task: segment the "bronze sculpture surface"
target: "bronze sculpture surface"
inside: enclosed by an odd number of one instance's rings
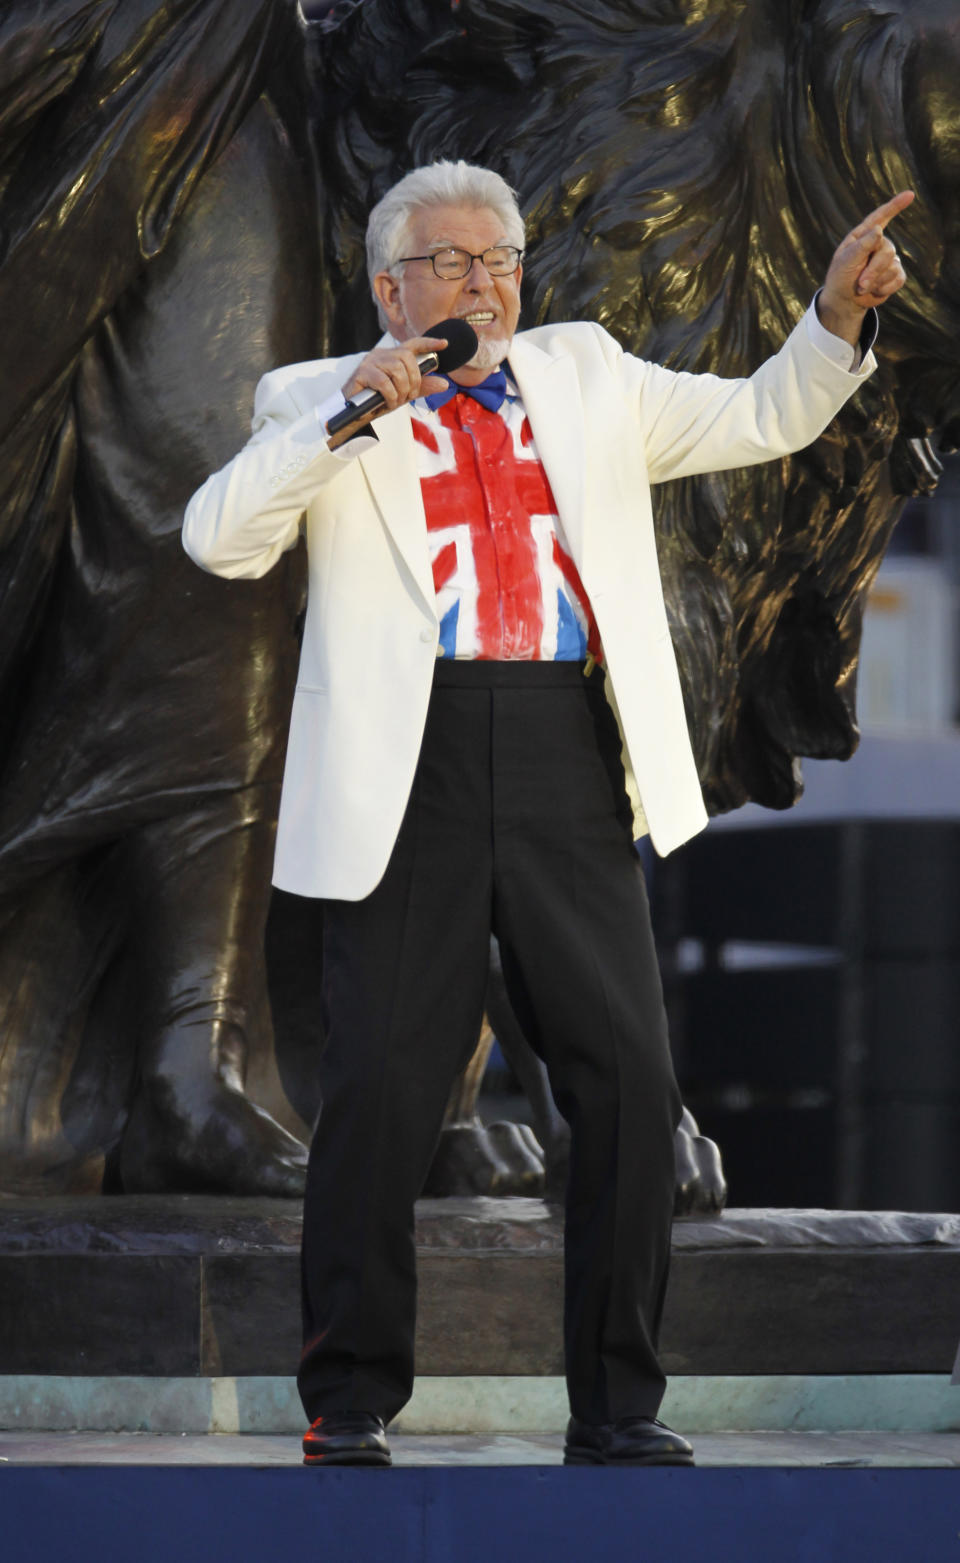
[[[341,258],[347,284],[334,309],[335,332],[367,306],[356,267],[366,200],[412,163],[450,155],[491,163],[522,192],[529,232],[524,322],[595,318],[633,351],[676,368],[738,374],[774,350],[805,307],[838,235],[891,189],[910,186],[921,194],[902,242],[912,283],[883,316],[882,374],[813,447],[778,467],[723,474],[661,489],[658,516],[661,562],[704,789],[713,813],[753,800],[783,809],[800,795],[797,757],[847,758],[855,746],[855,670],[863,600],[905,497],[930,490],[940,469],[930,437],[944,450],[960,445],[960,379],[956,366],[960,281],[947,238],[960,192],[958,163],[960,20],[943,0],[731,0],[662,4],[647,0],[556,0],[547,7],[521,0],[468,0],[458,7],[371,0],[345,17],[339,46],[328,50],[321,166],[328,195],[328,255]]]
[[[409,163],[460,155],[496,165],[519,189],[530,226],[526,320],[596,317],[632,349],[675,366],[735,373],[774,346],[801,311],[836,236],[891,188],[912,183],[922,199],[904,246],[915,284],[884,313],[881,373],[814,447],[779,467],[686,482],[660,492],[662,563],[702,777],[711,809],[796,800],[799,754],[845,758],[855,745],[854,680],[862,601],[904,498],[936,483],[935,435],[944,448],[960,443],[960,377],[955,366],[960,280],[948,243],[957,212],[960,26],[943,0],[798,0],[532,4],[532,0],[368,0],[310,36],[330,310],[322,281],[294,7],[283,0],[53,1],[9,7],[0,25],[0,79],[4,79],[0,309],[12,362],[0,419],[4,447],[3,806],[0,816],[0,1006],[0,1162],[7,1187],[98,1187],[104,1162],[120,1187],[297,1191],[299,1151],[242,1093],[245,1052],[266,1072],[269,1037],[260,950],[285,714],[295,665],[296,563],[252,587],[202,579],[179,554],[178,513],[195,484],[241,442],[255,379],[272,364],[374,337],[357,251],[368,204]]]
[[[304,133],[297,30],[288,4],[259,0],[224,7],[209,0],[50,0],[7,7],[0,23],[0,76],[4,81],[3,246],[0,299],[8,366],[0,401],[4,496],[2,707],[6,731],[0,833],[2,1050],[0,1054],[0,1158],[4,1184],[35,1190],[100,1186],[107,1153],[109,1181],[129,1189],[200,1187],[294,1194],[301,1179],[302,1146],[242,1093],[245,1050],[266,1022],[260,950],[288,701],[296,665],[297,562],[251,591],[201,578],[181,553],[178,531],[184,502],[199,479],[243,437],[253,385],[266,367],[317,339],[321,304],[312,164]]]

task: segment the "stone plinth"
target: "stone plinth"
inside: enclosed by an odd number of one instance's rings
[[[140,1196],[120,1198],[0,1199],[0,1374],[244,1376],[290,1374],[299,1351],[298,1253],[301,1208],[294,1202],[197,1196]],[[919,1214],[733,1210],[719,1218],[675,1223],[673,1267],[662,1341],[666,1372],[684,1375],[950,1373],[960,1330],[960,1216]],[[562,1220],[559,1211],[538,1200],[451,1199],[420,1202],[417,1223],[420,1276],[418,1372],[424,1375],[554,1375],[561,1372]]]

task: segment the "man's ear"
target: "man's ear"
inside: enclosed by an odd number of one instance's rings
[[[382,271],[373,276],[373,291],[390,324],[391,330],[395,336],[394,326],[402,329],[403,317],[400,302],[400,278],[388,271]]]

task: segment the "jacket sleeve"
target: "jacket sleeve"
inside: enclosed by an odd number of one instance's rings
[[[296,544],[305,510],[315,491],[343,470],[344,458],[328,449],[322,417],[325,402],[335,393],[343,374],[332,371],[295,382],[299,391],[309,384],[309,399],[296,395],[285,371],[274,371],[263,378],[257,387],[251,437],[246,446],[220,471],[211,475],[189,501],[184,518],[182,538],[186,553],[202,568],[228,578],[257,578],[268,572],[284,552]]]
[[[845,367],[836,355],[823,351],[822,332],[811,307],[779,351],[748,378],[723,379],[711,374],[677,373],[623,354],[619,368],[628,395],[635,398],[651,483],[760,463],[803,448],[820,435],[844,403],[877,367],[871,350],[855,372]]]

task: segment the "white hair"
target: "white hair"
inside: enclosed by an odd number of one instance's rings
[[[415,213],[424,207],[452,205],[475,209],[490,209],[501,219],[505,238],[522,251],[525,240],[524,224],[514,191],[501,176],[492,170],[462,161],[442,160],[413,170],[391,187],[370,212],[366,233],[366,248],[368,277],[372,288],[374,276],[383,271],[395,272],[407,247],[410,224]],[[387,322],[375,293],[381,327],[387,328]]]

